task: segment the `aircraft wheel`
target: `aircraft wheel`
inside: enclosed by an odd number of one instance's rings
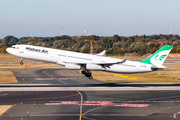
[[[20,62],[21,65],[23,65],[23,62]]]
[[[84,76],[89,77],[89,74],[87,73],[84,74],[86,75]]]
[[[83,71],[80,72],[83,74],[87,73],[83,70]]]

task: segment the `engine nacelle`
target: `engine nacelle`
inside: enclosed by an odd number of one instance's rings
[[[87,64],[86,67],[86,69],[91,70],[102,70],[102,66],[94,64]]]
[[[65,66],[66,69],[73,69],[77,70],[78,68],[78,71],[81,67],[81,66],[71,63],[66,63]]]

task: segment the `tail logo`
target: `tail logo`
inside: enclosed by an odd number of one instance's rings
[[[159,66],[157,65],[162,65],[166,58],[169,52],[169,50],[163,50],[165,51],[161,51],[155,55],[150,59],[150,62],[154,65]]]
[[[158,66],[162,66],[164,62],[167,57],[173,46],[171,45],[166,45],[164,46],[152,55],[146,59],[142,61],[140,61],[140,62],[153,65]]]
[[[154,59],[157,61],[160,61],[164,59],[164,57],[165,59],[167,55],[160,55],[162,56],[156,55]]]

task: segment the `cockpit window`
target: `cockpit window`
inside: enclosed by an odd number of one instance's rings
[[[15,49],[15,47],[10,47],[13,48]]]

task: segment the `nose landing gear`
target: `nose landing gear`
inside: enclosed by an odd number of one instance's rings
[[[21,58],[20,64],[23,65],[23,58]]]
[[[91,75],[91,71],[87,70],[83,70],[80,72],[90,79],[94,79],[93,78]]]

